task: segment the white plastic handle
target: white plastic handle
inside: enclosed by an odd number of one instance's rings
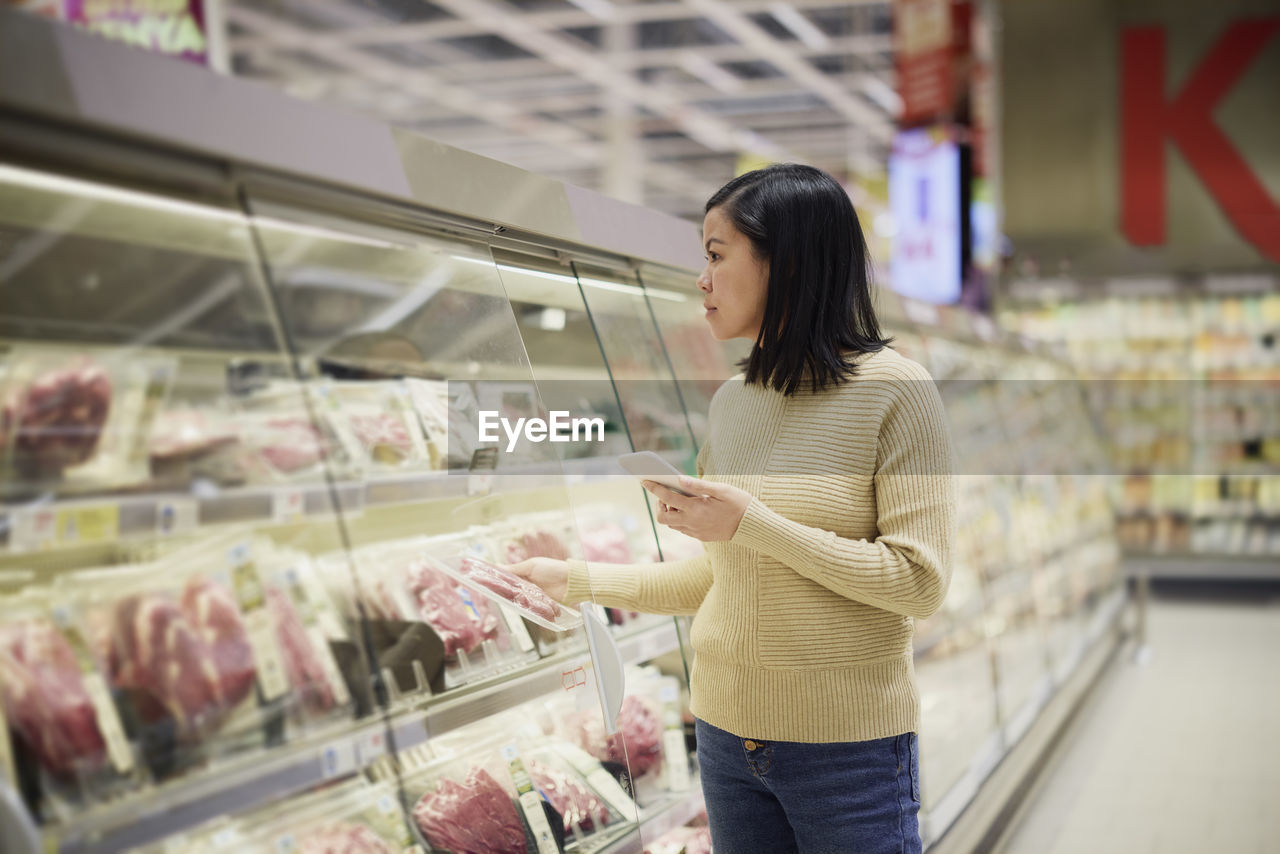
[[[13,854],[39,854],[43,849],[39,832],[22,799],[7,781],[0,780],[0,851]]]
[[[617,730],[617,720],[625,694],[625,673],[622,655],[608,627],[596,616],[594,603],[582,603],[580,607],[594,671],[596,676],[595,680],[607,734],[614,734]]]

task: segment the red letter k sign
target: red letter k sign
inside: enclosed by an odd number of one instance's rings
[[[1166,98],[1166,42],[1164,29],[1154,27],[1125,29],[1121,43],[1122,84],[1121,105],[1122,230],[1131,243],[1142,247],[1166,242],[1166,195],[1165,138],[1171,139],[1240,234],[1270,260],[1280,263],[1280,207],[1213,119],[1213,110],[1280,30],[1280,18],[1241,20],[1228,28],[1174,98]]]

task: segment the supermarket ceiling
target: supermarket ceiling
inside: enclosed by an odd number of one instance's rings
[[[735,173],[742,157],[809,162],[840,176],[883,169],[898,103],[892,72],[889,0],[432,0],[228,0],[230,66],[236,74],[276,85],[298,97],[339,103],[435,139],[563,180],[700,221],[704,200]]]

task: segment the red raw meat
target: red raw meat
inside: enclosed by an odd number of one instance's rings
[[[489,562],[470,556],[463,559],[461,570],[469,580],[481,585],[519,606],[549,621],[554,621],[562,611],[559,604],[538,587]]]
[[[26,620],[0,628],[0,694],[10,726],[30,746],[48,772],[57,777],[71,777],[74,762],[79,760],[91,766],[99,766],[105,754],[105,745],[99,729],[95,710],[86,691],[74,652],[61,633],[47,620]]]
[[[662,760],[662,726],[658,715],[649,704],[634,695],[625,697],[617,721],[617,734],[606,735],[598,715],[583,715],[578,720],[577,740],[582,748],[600,760],[628,763],[635,776],[641,776],[660,767]]]
[[[567,836],[571,835],[576,824],[584,832],[591,832],[598,827],[602,828],[608,825],[610,817],[608,807],[576,777],[535,760],[530,760],[528,770],[535,786],[539,789],[563,818],[564,829]]]
[[[435,791],[424,795],[413,809],[413,817],[433,849],[450,851],[454,854],[528,854],[525,833],[514,803],[505,790],[483,768],[474,767],[462,785],[448,779],[441,780]]]
[[[291,685],[302,694],[304,703],[310,708],[322,711],[333,707],[334,695],[320,657],[321,653],[315,649],[290,596],[278,587],[269,587],[267,591],[267,602],[276,630],[276,636],[284,659],[285,669]]]
[[[464,599],[462,589],[448,576],[434,568],[426,560],[415,560],[406,569],[409,588],[418,605],[421,616],[437,633],[445,644],[445,654],[452,657],[459,651],[469,652],[481,646],[485,640],[497,638],[499,629],[499,616],[483,597],[469,595]],[[468,598],[473,608],[467,607]]]
[[[209,713],[217,708],[217,673],[205,647],[176,604],[163,596],[145,594],[127,598],[118,603],[115,613],[117,642],[112,659],[114,681],[119,687],[134,689],[147,698],[141,711],[144,720],[155,721],[166,712],[188,730],[198,729]]]
[[[0,432],[13,435],[14,451],[19,460],[44,470],[59,471],[66,467],[82,463],[89,459],[96,448],[110,409],[112,390],[110,379],[102,367],[86,359],[78,365],[45,373],[26,386],[11,393],[5,403]]]
[[[142,711],[145,720],[154,721],[167,712],[189,733],[199,731],[246,698],[252,690],[256,672],[247,633],[231,594],[224,588],[197,576],[187,584],[180,606],[162,594],[142,594],[122,599],[115,607],[115,641],[111,657],[111,669],[116,685],[137,690],[148,699]]]
[[[256,675],[252,647],[237,604],[230,590],[201,577],[193,577],[184,590],[182,601],[183,611],[208,648],[217,672],[217,694],[221,707],[228,708],[237,705],[251,693]]]
[[[266,420],[264,427],[265,436],[259,436],[258,452],[266,462],[279,472],[290,473],[318,463],[326,455],[327,445],[323,436],[308,419],[300,417],[283,417]]]
[[[301,836],[298,845],[298,854],[399,854],[396,848],[387,842],[367,826],[344,822],[332,822],[309,831]]]

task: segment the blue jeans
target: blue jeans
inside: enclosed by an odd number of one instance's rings
[[[697,757],[715,854],[921,854],[918,820],[920,803],[918,737],[913,733],[860,742],[816,744],[741,738],[697,719]]]

